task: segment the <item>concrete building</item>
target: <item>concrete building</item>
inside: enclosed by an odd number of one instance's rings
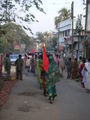
[[[62,46],[60,45],[64,46],[65,50],[64,48],[66,54],[69,55],[71,54],[72,38],[72,19],[67,19],[63,21],[58,24],[59,39],[59,45]],[[77,57],[78,45],[79,45],[79,56],[81,56],[82,55],[83,47],[84,34],[83,30],[82,33],[79,34],[81,35],[75,34],[76,21],[74,21],[74,41],[73,45],[74,49],[74,56]],[[79,40],[79,44],[78,43]]]

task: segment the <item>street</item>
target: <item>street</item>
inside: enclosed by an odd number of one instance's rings
[[[8,100],[7,102],[0,111],[0,120],[90,120],[90,94],[88,94],[84,91],[86,90],[82,88],[81,87],[80,83],[73,80],[66,79],[66,77],[62,78],[57,84],[57,92],[58,96],[56,98],[54,103],[53,104],[49,104],[48,97],[43,96],[42,90],[39,89],[39,85],[36,76],[29,72],[30,73],[25,72],[23,81],[18,80],[12,90],[8,98]]]

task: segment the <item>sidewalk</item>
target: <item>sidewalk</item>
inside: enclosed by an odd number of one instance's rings
[[[3,86],[0,91],[0,107],[4,107],[2,106],[7,102],[9,94],[10,93],[13,86],[16,82],[15,80],[13,81],[4,81]]]
[[[8,81],[6,75],[5,71],[4,73],[4,68],[3,66],[2,77],[0,79],[0,107],[4,107],[2,106],[7,102],[9,94],[10,94],[12,88],[16,82],[15,77],[15,69],[16,68],[12,67],[11,72],[11,80]],[[14,68],[14,69],[13,70],[13,68]]]

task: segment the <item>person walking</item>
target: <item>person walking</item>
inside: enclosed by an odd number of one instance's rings
[[[46,80],[45,75],[46,73],[42,65],[41,72],[41,77],[42,83],[43,95],[46,96],[47,96],[46,84]]]
[[[30,66],[31,62],[30,64],[30,58],[28,57],[26,61],[26,68],[29,73],[30,70]]]
[[[71,76],[72,69],[72,65],[71,58],[69,58],[66,64],[67,68],[67,78],[68,80]]]
[[[79,66],[83,63],[83,59],[80,55],[78,63],[79,68],[81,67]]]
[[[63,59],[60,55],[59,57],[59,68],[60,76],[62,77],[63,76],[63,72],[65,69],[65,64]]]
[[[42,89],[42,79],[41,75],[42,65],[42,54],[39,54],[37,60],[37,65],[36,63],[37,71],[37,78],[40,85],[40,89]]]
[[[72,79],[75,79],[73,80],[77,79],[78,71],[78,65],[77,58],[75,58],[72,65]]]
[[[48,57],[45,46],[43,46],[43,50],[42,63],[41,74],[42,84],[43,92],[44,96],[47,96],[46,81],[46,72],[48,71],[49,65],[49,61]]]
[[[87,62],[85,63],[84,74],[85,72],[83,79],[84,77],[83,81],[85,86],[85,88],[88,94],[89,92],[90,94],[90,57]]]
[[[23,74],[22,76],[23,72],[23,62],[22,55],[19,55],[19,58],[15,61],[16,69],[16,77],[17,81],[18,79],[23,80]]]
[[[82,62],[80,65],[79,69],[79,73],[81,84],[83,88],[85,87],[84,84],[83,80],[82,71],[84,69],[85,65],[85,57],[84,59],[83,57]]]
[[[7,52],[4,62],[4,67],[7,74],[7,79],[10,80],[10,76],[11,64],[9,54]]]
[[[31,72],[35,74],[35,57],[36,56],[32,55],[31,64]]]
[[[58,54],[55,54],[54,59],[56,64],[60,63],[58,61],[59,57],[58,59]]]
[[[52,104],[54,100],[57,95],[56,90],[56,82],[60,81],[59,80],[59,75],[58,64],[56,64],[52,55],[50,55],[49,58],[49,68],[47,73],[46,74],[46,86],[47,90],[50,103]]]

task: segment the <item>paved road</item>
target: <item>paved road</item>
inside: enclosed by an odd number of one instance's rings
[[[39,86],[36,77],[31,73],[25,73],[23,81],[17,81],[16,85],[13,88],[11,94],[10,94],[7,102],[4,107],[0,110],[0,120],[90,120],[90,94],[85,93],[85,90],[81,88],[80,83],[75,81],[62,79],[58,84],[57,82],[57,91],[58,95],[53,105],[48,103],[48,98],[43,96],[42,93],[42,92],[39,88]]]

